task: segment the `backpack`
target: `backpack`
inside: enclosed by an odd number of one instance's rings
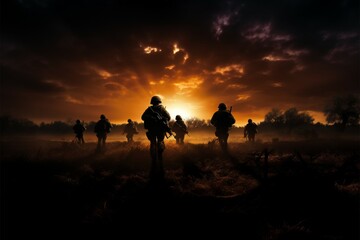
[[[150,111],[149,110],[149,115],[151,115],[151,121],[150,119],[144,122],[144,127],[145,129],[154,128],[163,130],[165,132],[170,132],[171,130],[168,124],[168,122],[162,115],[162,114],[156,111],[151,107],[149,107]]]
[[[99,133],[109,133],[111,129],[109,125],[110,125],[107,121],[103,121],[101,120],[97,122],[95,126],[94,132]]]

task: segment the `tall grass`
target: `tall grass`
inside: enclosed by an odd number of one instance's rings
[[[1,149],[2,191],[3,213],[5,223],[2,227],[6,229],[44,224],[87,226],[120,224],[127,217],[135,215],[144,216],[155,214],[165,217],[178,218],[185,215],[197,218],[207,216],[235,216],[247,229],[243,234],[253,234],[253,239],[285,239],[293,234],[325,240],[327,235],[339,238],[357,237],[357,230],[354,226],[358,223],[357,209],[359,185],[359,152],[356,142],[313,141],[261,143],[229,143],[229,154],[222,153],[218,145],[210,143],[177,145],[172,141],[167,141],[164,154],[165,182],[152,183],[148,177],[150,165],[149,142],[137,142],[130,144],[123,142],[109,142],[104,152],[96,153],[96,143],[76,144],[67,141],[63,142],[34,141],[30,142],[2,142]],[[265,158],[263,153],[265,149],[270,153],[265,175]]]

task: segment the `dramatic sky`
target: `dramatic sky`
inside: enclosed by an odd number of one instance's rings
[[[308,111],[318,121],[323,121],[322,110],[332,97],[352,93],[359,94],[359,0],[330,0],[326,1],[310,0],[273,1],[263,0],[176,0],[150,1],[122,0],[1,0],[1,44],[0,48],[1,82],[1,113],[40,121],[64,120],[68,119],[97,120],[102,112],[113,122],[123,122],[129,118],[139,121],[152,96],[159,95],[163,97],[163,103],[174,118],[176,114],[209,119],[221,101],[232,107],[238,125],[243,125],[250,117],[258,123],[271,108],[285,109],[295,107],[301,111]]]

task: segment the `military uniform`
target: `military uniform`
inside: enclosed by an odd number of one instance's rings
[[[154,105],[147,108],[141,117],[144,122],[144,126],[147,131],[146,135],[150,142],[150,153],[152,161],[151,169],[150,173],[150,177],[164,177],[164,172],[163,165],[162,154],[165,148],[164,140],[166,132],[170,131],[168,124],[169,119],[170,121],[170,115],[167,111],[164,106],[160,105],[161,101],[160,97],[154,96],[151,100],[151,104]]]
[[[94,132],[95,132],[98,139],[97,151],[98,150],[100,150],[105,147],[107,136],[108,133],[110,133],[112,126],[108,119],[103,115],[101,115],[100,119],[95,125]]]
[[[188,132],[187,127],[184,122],[179,115],[177,116],[176,117],[176,123],[175,121],[172,127],[172,131],[175,132],[176,136],[175,135],[176,143],[179,144],[183,144],[184,142],[185,133],[186,135]]]
[[[133,135],[138,133],[137,129],[134,123],[134,122],[129,119],[128,122],[128,124],[126,124],[124,129],[124,133],[126,133],[126,137],[128,141],[129,142],[133,142]]]
[[[248,139],[250,142],[254,142],[255,140],[255,136],[257,132],[257,125],[254,123],[253,123],[251,119],[249,119],[247,124],[244,129],[244,137],[248,137]]]
[[[217,136],[220,143],[220,145],[223,151],[227,151],[227,142],[229,135],[229,130],[235,122],[236,121],[233,116],[230,112],[226,110],[226,105],[222,103],[220,104],[219,105],[219,110],[213,114],[212,118],[211,119],[211,124],[216,127],[215,135]]]
[[[78,140],[78,142],[82,144],[86,142],[84,142],[83,134],[86,129],[80,122],[80,120],[77,120],[75,125],[73,126],[73,130],[75,134],[75,136]]]

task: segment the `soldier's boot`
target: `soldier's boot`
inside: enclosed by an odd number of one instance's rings
[[[163,159],[162,155],[164,150],[165,150],[165,145],[163,141],[162,141],[158,143],[158,150],[157,148],[158,152],[158,175],[159,179],[163,179],[165,174],[164,168],[163,165]]]
[[[155,178],[157,174],[158,168],[157,150],[157,147],[155,142],[151,142],[150,145],[150,149],[151,163],[150,176],[148,177],[152,178]]]

